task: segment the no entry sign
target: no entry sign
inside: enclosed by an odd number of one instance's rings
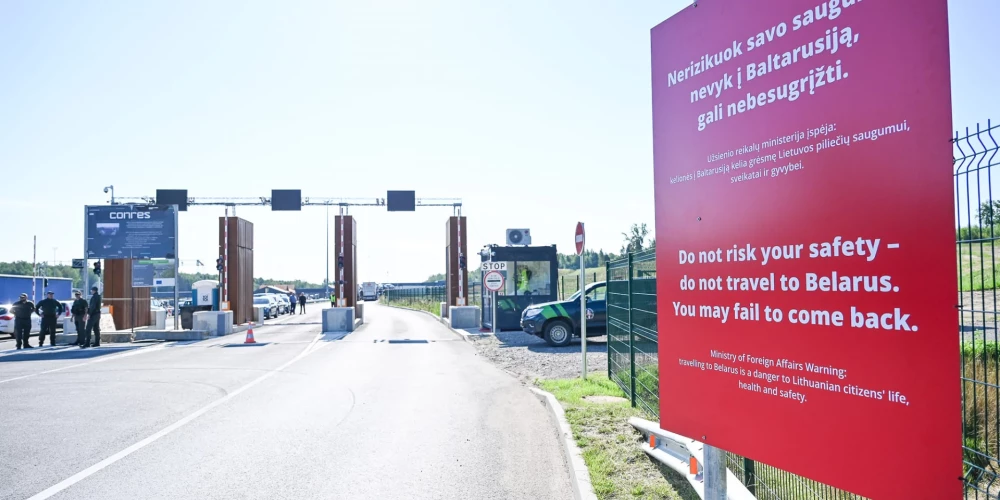
[[[585,235],[584,226],[582,222],[578,222],[575,233],[575,241],[576,251],[577,255],[582,255],[584,249],[585,241]]]
[[[484,275],[483,282],[485,288],[492,292],[496,292],[502,289],[504,285],[505,279],[503,275],[500,271],[489,271]]]
[[[946,0],[792,0],[779,2],[702,0],[651,30],[656,223],[661,427],[870,498],[960,498],[962,470],[955,298],[956,285],[948,37]],[[896,459],[881,460],[888,449]]]

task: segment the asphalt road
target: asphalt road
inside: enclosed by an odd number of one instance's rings
[[[568,473],[548,411],[518,382],[477,355],[474,348],[424,314],[366,305],[366,326],[346,337],[320,335],[318,304],[307,315],[285,316],[254,331],[260,346],[242,346],[242,334],[198,343],[161,343],[83,350],[67,347],[0,352],[0,498],[145,498],[254,498],[559,499],[572,497]]]

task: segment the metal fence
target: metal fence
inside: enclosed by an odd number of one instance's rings
[[[384,291],[382,298],[388,304],[427,310],[432,312],[439,313],[439,304],[446,301],[446,287],[441,285],[422,286],[388,289]],[[474,281],[468,283],[464,291],[467,298],[467,305],[480,305],[481,284]]]
[[[657,414],[659,408],[656,297],[655,249],[634,254],[606,264],[607,288],[607,326],[609,377],[616,382],[625,390],[634,406],[639,406],[651,414]]]
[[[1000,198],[994,199],[992,167],[1000,166],[1000,148],[996,139],[1000,134],[1000,124],[988,123],[955,134],[953,138],[956,205],[956,236],[959,285],[958,295],[959,325],[958,354],[961,360],[961,383],[965,500],[1000,500],[1000,341],[999,309],[1000,258]],[[657,329],[656,320],[655,262],[653,252],[643,252],[607,263],[608,351],[608,376],[624,390],[634,405],[658,419]],[[734,454],[728,453],[728,467],[760,500],[857,500],[861,497]]]
[[[974,130],[967,127],[964,132],[956,132],[953,141],[957,228],[956,240],[959,283],[958,301],[961,369],[964,475],[967,499],[1000,499],[998,439],[1000,435],[1000,396],[1000,364],[998,360],[998,329],[997,260],[996,243],[1000,236],[1000,200],[994,200],[992,168],[1000,165],[996,135],[1000,133],[1000,126],[989,121],[985,126],[977,125]]]
[[[421,287],[413,287],[389,289],[384,291],[384,298],[387,303],[400,306],[411,307],[422,305],[426,303],[437,304],[446,301],[446,287],[442,286],[425,286]]]
[[[559,300],[566,300],[579,290],[579,273],[564,275],[559,275],[558,286],[558,294]],[[600,281],[598,273],[592,270],[594,268],[588,268],[586,273],[587,283],[594,283]]]

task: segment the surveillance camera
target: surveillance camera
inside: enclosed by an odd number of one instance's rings
[[[108,193],[109,189],[110,188],[106,187],[104,189],[104,193]]]

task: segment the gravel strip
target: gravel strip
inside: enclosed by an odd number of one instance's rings
[[[536,379],[571,378],[580,376],[582,365],[580,339],[565,347],[551,347],[542,339],[519,331],[515,332],[511,331],[471,339],[479,353],[527,384],[533,384]],[[607,372],[607,336],[588,338],[588,372]]]

